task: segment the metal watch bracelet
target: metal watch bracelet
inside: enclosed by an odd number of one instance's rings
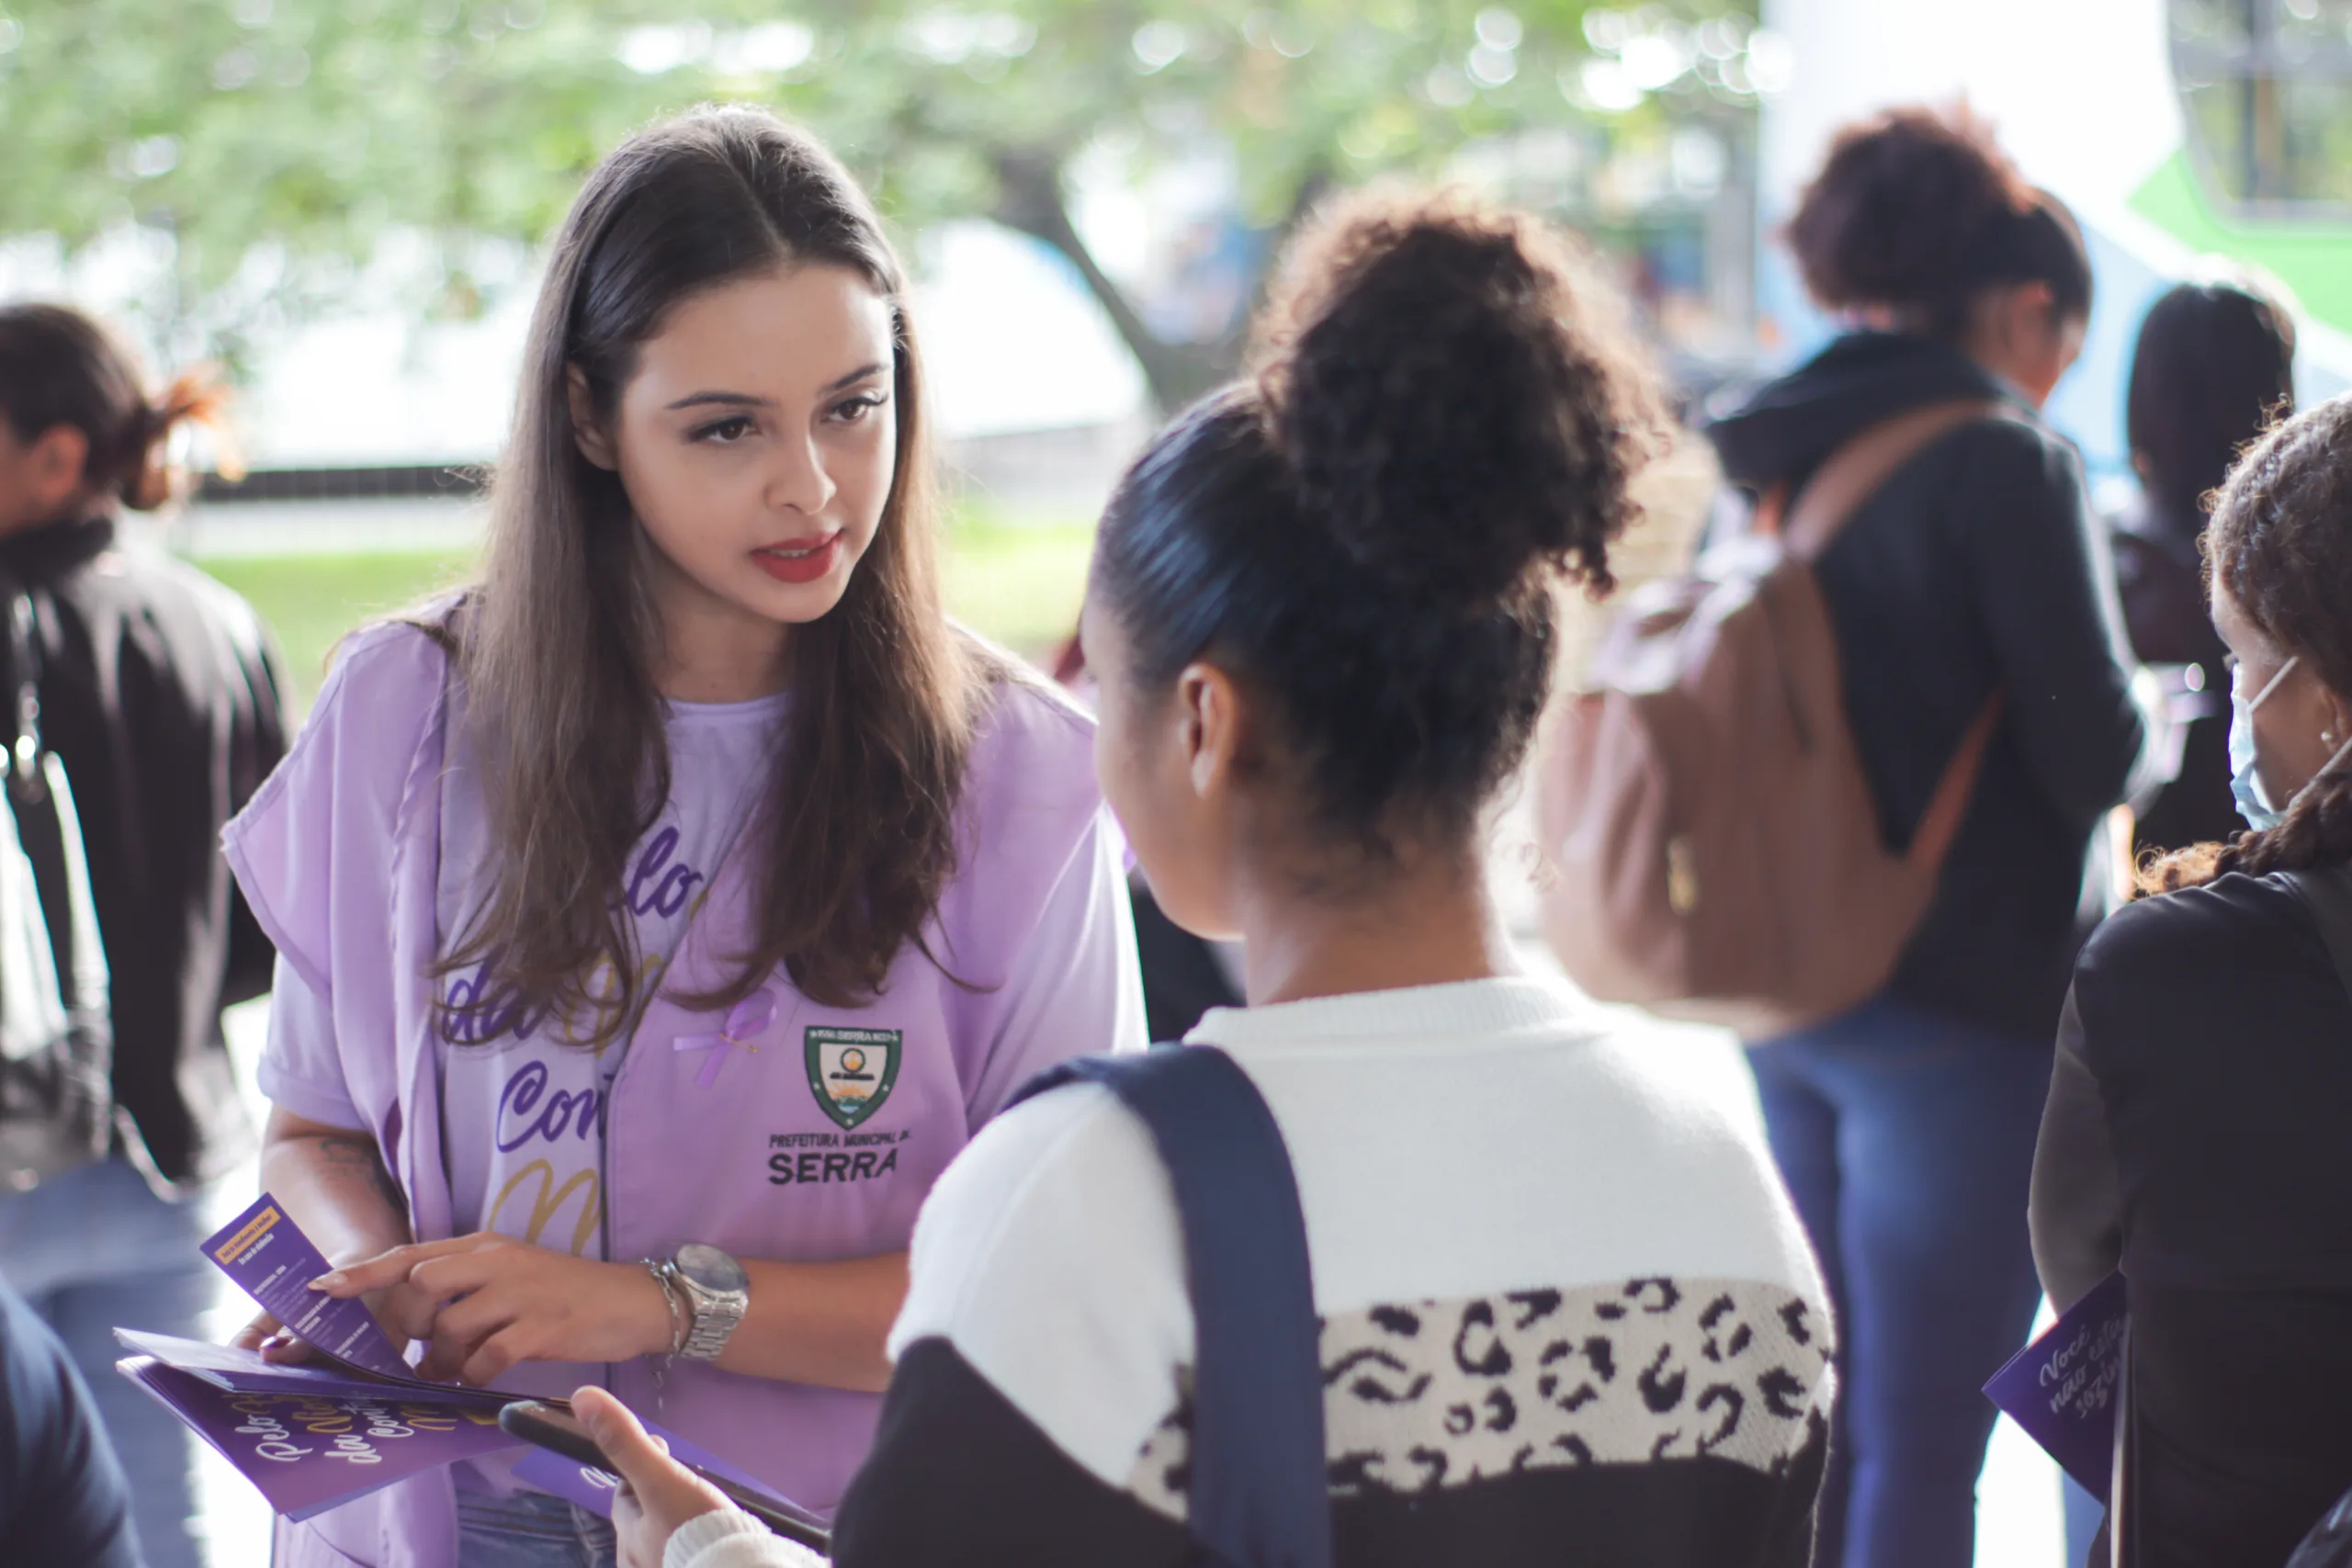
[[[670,1260],[649,1258],[639,1259],[663,1294],[671,1333],[670,1343],[664,1354],[674,1359],[683,1351],[693,1325],[693,1314],[690,1307],[684,1302],[671,1277],[674,1265]]]
[[[662,1277],[684,1299],[690,1310],[690,1325],[675,1353],[682,1359],[717,1361],[749,1308],[749,1277],[740,1261],[721,1248],[700,1242],[686,1242],[662,1266]]]

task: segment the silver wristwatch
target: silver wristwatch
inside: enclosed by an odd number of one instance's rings
[[[748,1276],[740,1262],[726,1251],[703,1243],[688,1243],[681,1246],[673,1258],[658,1265],[658,1276],[682,1292],[691,1311],[691,1324],[676,1353],[685,1359],[707,1361],[718,1359],[749,1306]]]

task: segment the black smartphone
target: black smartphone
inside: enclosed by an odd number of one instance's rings
[[[612,1473],[618,1472],[570,1408],[560,1404],[537,1401],[520,1401],[500,1408],[498,1423],[508,1435],[548,1450],[575,1462]],[[775,1499],[757,1495],[727,1478],[684,1461],[679,1462],[776,1535],[830,1554],[830,1533],[820,1520]]]

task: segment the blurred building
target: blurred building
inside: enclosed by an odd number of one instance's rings
[[[2123,470],[2122,390],[2132,339],[2148,301],[2176,280],[2235,270],[2256,272],[2293,299],[2299,316],[2302,396],[2314,400],[2352,386],[2352,5],[2344,0],[1763,0],[1763,19],[1788,42],[1788,84],[1761,111],[1759,211],[1766,232],[1784,219],[1838,125],[1891,103],[1964,100],[1989,117],[2028,175],[2065,199],[2085,226],[2099,286],[2086,353],[2051,403],[2051,417],[2081,445],[2095,471]],[[1761,312],[1788,354],[1808,347],[1824,334],[1784,257],[1768,245],[1758,272]]]

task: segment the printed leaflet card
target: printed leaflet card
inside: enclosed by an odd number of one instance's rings
[[[2121,1374],[2126,1317],[2124,1279],[2114,1273],[2058,1318],[2051,1329],[2012,1358],[1984,1386],[1984,1392],[2088,1492],[2105,1503],[2110,1486],[2116,1395]]]
[[[242,1289],[300,1338],[353,1368],[405,1382],[418,1381],[361,1300],[337,1298],[308,1289],[311,1280],[330,1271],[331,1265],[266,1192],[203,1245],[203,1251]]]
[[[379,1398],[395,1392],[436,1402],[496,1409],[520,1396],[500,1391],[403,1380],[395,1385],[372,1374],[356,1372],[337,1362],[275,1363],[251,1349],[119,1327],[115,1336],[127,1348],[233,1393],[280,1393]]]

